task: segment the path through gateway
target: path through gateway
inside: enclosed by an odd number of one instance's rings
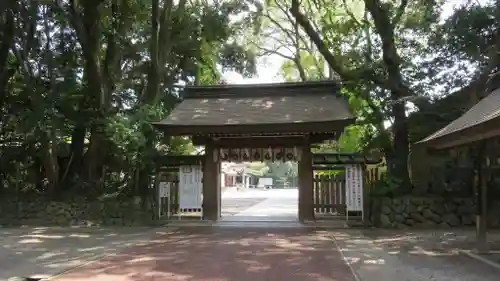
[[[231,188],[226,188],[222,194],[221,199],[222,214],[221,219],[224,221],[231,221],[268,222],[272,221],[277,222],[281,221],[286,222],[292,221],[294,222],[298,221],[298,190],[295,186],[290,188],[276,189]]]

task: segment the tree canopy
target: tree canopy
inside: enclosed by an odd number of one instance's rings
[[[283,59],[280,74],[285,81],[336,79],[342,83],[342,94],[347,96],[358,121],[334,144],[327,144],[321,149],[348,152],[378,150],[386,156],[389,175],[405,186],[410,186],[408,159],[414,130],[408,116],[427,109],[442,97],[460,89],[466,89],[472,103],[458,106],[470,106],[482,96],[490,74],[500,66],[500,3],[496,1],[464,1],[451,12],[449,1],[396,0],[268,0],[261,2],[252,0],[180,1],[164,0],[71,0],[65,1],[29,0],[4,0],[0,12],[0,192],[35,192],[58,196],[78,192],[88,197],[115,190],[130,194],[147,196],[148,180],[158,154],[187,153],[194,150],[188,138],[159,136],[149,124],[162,118],[177,104],[183,85],[206,85],[223,83],[223,72],[235,71],[246,77],[256,75],[257,59],[273,55]],[[434,122],[431,116],[421,122]],[[443,9],[450,15],[443,18]]]
[[[264,54],[274,54],[283,58],[282,77],[287,80],[336,79],[342,82],[343,92],[349,99],[359,123],[348,131],[333,147],[327,144],[325,149],[353,151],[378,150],[385,154],[389,175],[405,187],[410,188],[408,161],[411,143],[410,136],[412,129],[408,120],[409,114],[428,107],[433,101],[458,89],[467,88],[468,94],[476,100],[483,92],[489,76],[499,65],[500,40],[499,35],[499,1],[463,1],[453,8],[453,1],[425,1],[335,0],[304,1],[294,0],[268,0],[264,15],[274,38],[270,48],[264,48]]]

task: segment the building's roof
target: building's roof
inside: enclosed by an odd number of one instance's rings
[[[500,121],[500,88],[498,88],[481,100],[461,116],[446,126],[422,140],[418,143],[426,143],[431,146],[443,148],[461,145],[500,135],[500,129],[497,125]]]
[[[333,81],[268,84],[242,85],[231,85],[187,87],[184,91],[183,100],[171,113],[167,118],[154,124],[159,128],[174,135],[187,135],[212,133],[214,134],[228,132],[232,127],[234,132],[243,133],[257,133],[255,126],[260,126],[258,130],[266,130],[261,126],[267,126],[270,131],[285,131],[283,125],[311,124],[313,123],[323,125],[325,132],[335,131],[326,124],[333,121],[340,123],[353,123],[353,117],[350,112],[347,100],[339,95],[339,85]]]

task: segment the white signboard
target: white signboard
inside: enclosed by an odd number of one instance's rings
[[[258,186],[261,187],[265,187],[269,186],[272,187],[273,185],[273,178],[259,178],[258,181]]]
[[[179,172],[179,204],[181,209],[198,209],[202,208],[202,173],[201,166],[181,166]]]
[[[363,171],[360,165],[346,165],[346,171],[345,169],[346,177],[346,203],[347,211],[363,211]]]
[[[170,195],[170,182],[160,182],[159,185],[159,196],[160,198],[169,197]]]

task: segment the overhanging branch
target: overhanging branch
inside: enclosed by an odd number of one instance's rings
[[[396,26],[398,25],[403,15],[408,4],[408,0],[401,0],[400,6],[399,4],[396,14],[396,15],[393,19],[393,25]]]
[[[328,63],[331,68],[345,81],[351,81],[368,80],[372,81],[377,85],[386,89],[387,85],[384,79],[379,77],[371,70],[364,68],[360,68],[352,70],[345,68],[342,62],[335,57],[330,51],[325,43],[306,16],[299,10],[299,0],[292,0],[292,5],[290,12],[294,17],[305,32],[313,42],[318,50]]]

